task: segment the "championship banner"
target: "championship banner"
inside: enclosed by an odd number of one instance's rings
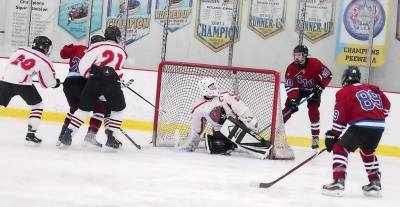
[[[70,34],[76,39],[79,40],[87,36],[89,27],[91,28],[91,33],[95,32],[101,29],[102,25],[103,0],[92,0],[93,5],[90,6],[91,0],[60,0],[59,12],[58,17],[58,25]],[[91,14],[92,17],[89,16],[89,10],[92,9]],[[91,21],[90,26],[89,23],[90,19]]]
[[[127,16],[126,37],[125,44],[123,45],[128,45],[136,41],[150,33],[150,27],[151,5],[151,0],[108,0],[107,11],[107,19],[106,24],[111,25],[118,26],[123,34],[125,30],[125,20]],[[129,5],[124,5],[126,1]],[[126,6],[128,11],[126,15]]]
[[[396,39],[400,41],[400,0],[398,0],[397,16],[397,22],[396,35]]]
[[[389,18],[391,14],[391,0],[373,0],[369,1],[361,0],[344,0],[342,7],[340,24],[337,37],[335,55],[336,62],[344,64],[353,65],[369,66],[368,58],[369,26],[372,14],[375,22],[373,30],[373,42],[371,62],[371,66],[375,67],[382,66],[385,62],[387,43],[387,35],[389,31]],[[373,10],[374,6],[376,8],[375,13]]]
[[[286,0],[251,0],[249,8],[249,16],[248,27],[264,39],[284,29],[285,21],[285,16]]]
[[[218,52],[225,48],[229,46],[231,33],[234,30],[235,35],[234,40],[235,42],[239,41],[240,33],[240,17],[242,4],[242,0],[198,0],[197,15],[196,22],[196,26],[195,37],[209,48],[215,52]],[[232,21],[233,9],[237,3],[236,21],[236,25],[233,26],[234,29],[232,29]]]
[[[14,47],[30,45],[35,37],[41,35],[45,35],[52,39],[53,30],[52,26],[53,21],[56,17],[58,8],[58,1],[34,0],[30,1],[28,0],[20,1],[7,1],[7,5],[1,5],[7,7],[4,14],[3,19],[7,19],[5,31],[9,31],[5,35],[5,40],[9,45]],[[31,4],[33,9],[30,11]]]
[[[304,35],[309,41],[314,42],[326,37],[331,34],[333,30],[334,20],[334,6],[335,8],[334,0],[321,0],[317,1],[313,0],[307,0],[306,5],[304,23]],[[299,28],[298,25],[302,25],[300,23],[303,17],[302,10],[303,12],[304,4],[305,0],[298,0],[298,8],[295,22],[297,22],[296,27],[296,31],[299,32]]]
[[[162,26],[164,26],[164,24],[167,20],[168,17],[168,31],[173,32],[189,24],[190,24],[192,16],[192,8],[193,0],[156,0],[155,11],[155,21],[161,25]],[[170,2],[169,11],[169,16],[168,13],[168,2]]]

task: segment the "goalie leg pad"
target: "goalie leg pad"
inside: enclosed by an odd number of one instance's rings
[[[207,151],[211,154],[221,154],[226,155],[231,153],[237,146],[232,142],[225,137],[219,132],[215,131],[217,132],[214,132],[214,135],[206,135],[206,145]]]

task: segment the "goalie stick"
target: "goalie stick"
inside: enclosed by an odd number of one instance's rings
[[[259,184],[259,187],[262,188],[268,188],[270,187],[284,178],[299,168],[315,158],[319,155],[325,151],[326,151],[326,148],[325,148],[314,154],[299,164],[297,165],[293,168],[278,178],[273,181],[269,182],[263,182]]]
[[[138,149],[141,150],[141,146],[135,142],[133,140],[121,127],[120,130],[125,137]]]

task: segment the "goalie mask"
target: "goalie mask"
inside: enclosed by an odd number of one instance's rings
[[[346,86],[350,84],[357,83],[359,83],[361,79],[361,73],[357,66],[349,66],[344,72],[342,76],[342,86]]]
[[[219,93],[217,89],[217,85],[216,80],[210,77],[206,77],[206,78],[201,79],[198,84],[200,92],[201,92],[202,96],[207,97],[214,97],[219,96]]]

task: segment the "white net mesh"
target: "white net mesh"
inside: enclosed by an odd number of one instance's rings
[[[281,114],[280,103],[278,102],[279,80],[279,73],[269,70],[261,70],[232,67],[169,62],[162,62],[159,68],[159,75],[156,105],[156,113],[154,121],[154,127],[153,144],[156,146],[167,146],[171,147],[186,137],[190,129],[191,117],[191,111],[194,103],[201,96],[197,85],[200,80],[205,77],[213,77],[217,82],[220,89],[233,90],[235,84],[238,93],[242,101],[246,103],[259,121],[259,129],[267,129],[259,135],[267,140],[277,144],[272,151],[271,158],[276,159],[293,159],[294,155],[287,143],[284,131],[282,116],[275,116]],[[275,125],[276,130],[272,130],[271,125]],[[277,140],[270,133],[276,134]],[[273,113],[275,108],[279,113]],[[275,119],[277,122],[271,122]]]
[[[270,154],[270,158],[273,159],[286,159],[291,160],[295,158],[293,150],[292,150],[288,144],[286,136],[285,131],[281,106],[280,96],[279,94],[278,103],[278,109],[276,119],[277,124],[276,125],[274,144],[271,150]]]

